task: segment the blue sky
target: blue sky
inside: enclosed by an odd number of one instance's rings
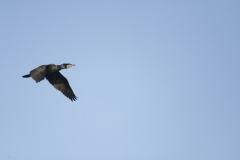
[[[90,160],[144,160],[148,159],[155,160],[184,160],[188,159],[201,160],[228,160],[240,160],[240,115],[240,83],[239,69],[240,49],[239,45],[240,39],[240,1],[159,1],[155,0],[141,1],[134,0],[108,1],[102,1],[0,1],[0,47],[1,71],[0,140],[0,159],[23,160],[50,160],[54,159],[63,160],[77,160],[81,159]],[[72,102],[49,84],[47,79],[36,84],[32,79],[23,79],[22,75],[28,74],[31,70],[41,65],[52,63],[56,64],[73,63],[77,66],[60,72],[68,79],[71,86],[78,98],[77,102]]]

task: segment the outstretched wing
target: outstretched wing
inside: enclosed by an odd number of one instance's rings
[[[72,101],[78,100],[77,99],[77,98],[74,93],[69,84],[67,79],[59,72],[56,72],[56,73],[48,75],[46,75],[46,79],[58,90],[60,91],[67,97]]]
[[[39,82],[44,79],[46,71],[46,66],[48,65],[42,65],[37,68],[31,71],[30,72],[31,77],[37,82]]]

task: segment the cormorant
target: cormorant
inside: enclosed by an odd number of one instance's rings
[[[67,63],[63,63],[65,64],[58,65],[52,64],[46,65],[42,65],[35,69],[31,70],[29,74],[21,77],[26,78],[32,77],[37,83],[41,81],[45,78],[58,90],[60,91],[68,98],[72,101],[78,100],[74,93],[69,84],[67,79],[59,72],[62,69],[66,69],[76,65],[68,63]]]

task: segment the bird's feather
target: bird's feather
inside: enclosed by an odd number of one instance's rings
[[[60,91],[67,97],[71,100],[73,101],[77,100],[77,98],[74,93],[69,84],[67,79],[59,72],[57,72],[53,74],[48,74],[46,75],[46,79],[58,90]]]
[[[34,69],[31,71],[30,72],[31,77],[37,82],[39,82],[43,80],[45,76],[46,70],[46,65],[42,65],[38,67],[39,68]]]

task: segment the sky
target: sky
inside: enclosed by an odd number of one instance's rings
[[[43,1],[14,0],[10,1],[0,0],[0,54],[1,64],[0,71],[1,75],[0,118],[0,160],[80,160],[191,160],[240,160],[240,154],[240,86],[239,81],[240,61],[240,1],[212,0],[191,0],[175,1],[158,0],[72,1],[55,0]],[[21,77],[42,64],[53,64],[72,63],[77,66],[60,71],[68,80],[78,100],[73,103],[46,80],[37,83],[31,78]]]

